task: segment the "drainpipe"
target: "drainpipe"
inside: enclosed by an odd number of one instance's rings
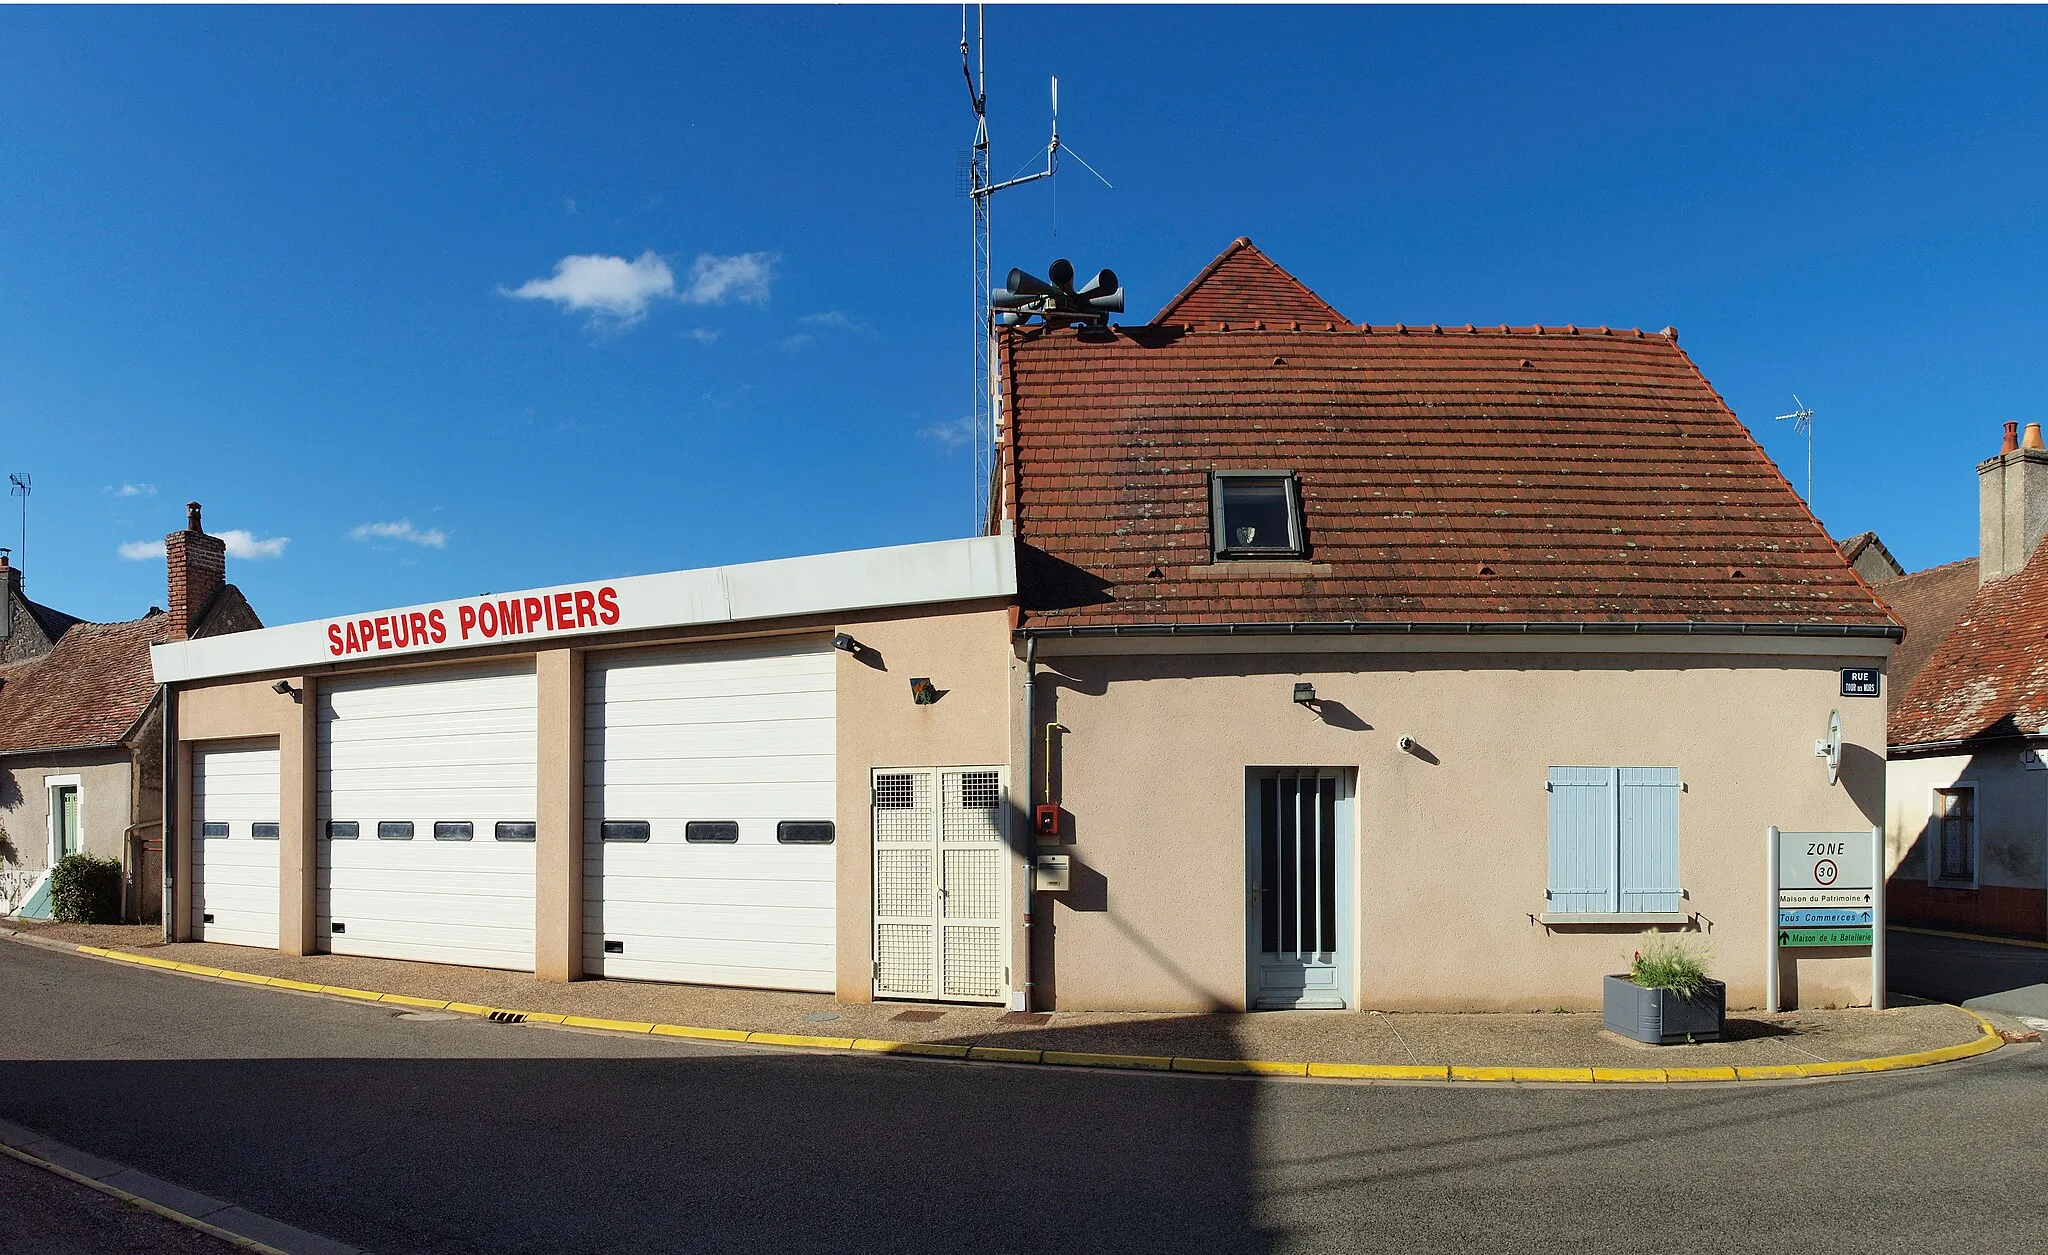
[[[162,801],[161,917],[164,943],[175,942],[175,881],[174,877],[177,804],[177,707],[175,687],[166,683],[164,690],[162,765],[163,778]]]
[[[1023,954],[1021,987],[1012,993],[1010,1010],[1022,1012],[1032,1011],[1034,937],[1033,930],[1035,829],[1032,810],[1034,774],[1033,749],[1035,742],[1034,672],[1037,639],[1027,635],[1024,664],[1023,703],[1026,724],[1023,751],[1023,833],[1024,869],[1023,928],[1025,943]]]

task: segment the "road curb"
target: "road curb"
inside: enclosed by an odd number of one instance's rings
[[[819,1036],[626,1021],[449,1002],[237,972],[87,945],[36,943],[105,960],[304,993],[451,1012],[511,1023],[535,1022],[596,1031],[667,1036],[794,1049],[915,1056],[1076,1068],[1289,1077],[1357,1081],[1447,1081],[1465,1084],[1663,1084],[1831,1078],[1912,1069],[1977,1057],[2003,1047],[2005,1039],[1988,1020],[1967,1008],[1959,1008],[1979,1023],[1980,1036],[1972,1041],[1920,1051],[1856,1060],[1791,1064],[1702,1067],[1525,1067],[1470,1065],[1388,1065],[1111,1054]]]
[[[233,1213],[268,1230],[279,1230],[301,1236],[307,1241],[287,1247],[276,1246],[213,1223],[37,1155],[31,1151],[0,1140],[0,1154],[64,1178],[195,1231],[201,1232],[255,1255],[320,1255],[357,1249],[295,1229],[230,1204],[220,1204],[217,1214]],[[130,1175],[155,1180],[124,1166],[108,1164],[120,1170],[112,1175]],[[173,1194],[192,1194],[178,1187],[168,1187]],[[30,1145],[62,1145],[44,1140]]]

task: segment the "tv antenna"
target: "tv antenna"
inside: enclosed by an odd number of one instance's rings
[[[1043,150],[1044,168],[997,182],[990,175],[990,143],[986,111],[985,6],[976,4],[971,39],[967,7],[963,3],[960,51],[975,121],[975,135],[964,173],[965,190],[973,202],[973,243],[975,410],[973,421],[975,449],[975,527],[978,532],[990,531],[996,455],[1002,424],[1000,381],[995,370],[995,322],[992,309],[991,199],[996,192],[1057,176],[1063,150],[1108,187],[1115,186],[1061,140],[1058,127],[1058,77],[1051,78],[1051,126],[1049,143]]]
[[[11,473],[9,477],[10,485],[10,495],[18,496],[21,500],[21,515],[19,551],[21,555],[20,567],[26,569],[26,512],[31,489],[31,476],[27,473]]]
[[[1803,404],[1795,393],[1795,410],[1790,413],[1776,416],[1774,421],[1792,421],[1796,432],[1805,436],[1807,449],[1806,491],[1805,499],[1810,511],[1812,507],[1813,427],[1814,411]]]

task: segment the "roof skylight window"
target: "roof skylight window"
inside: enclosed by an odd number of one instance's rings
[[[1302,522],[1298,484],[1292,473],[1283,471],[1215,471],[1211,477],[1211,510],[1214,555],[1219,559],[1236,558],[1301,557],[1305,550],[1305,530]]]

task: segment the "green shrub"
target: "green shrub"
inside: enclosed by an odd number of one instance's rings
[[[66,855],[52,868],[50,884],[53,918],[60,922],[83,923],[113,923],[119,920],[123,868],[118,860],[98,857],[83,852]]]
[[[1706,993],[1708,978],[1704,954],[1683,943],[1656,938],[1647,938],[1632,957],[1629,975],[1631,982],[1647,988],[1669,989],[1683,997],[1694,998]]]

